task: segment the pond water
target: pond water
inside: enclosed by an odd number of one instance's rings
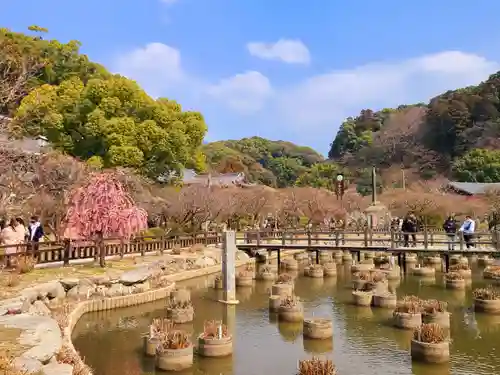
[[[298,276],[295,285],[295,294],[304,301],[305,316],[328,317],[333,319],[334,331],[333,341],[321,342],[302,340],[302,324],[280,324],[274,315],[268,313],[268,294],[271,284],[256,280],[253,288],[238,289],[240,304],[236,307],[228,307],[216,302],[221,296],[219,291],[208,288],[211,282],[209,277],[179,284],[192,288],[192,299],[196,314],[194,323],[180,326],[193,333],[193,337],[203,331],[203,320],[216,319],[224,320],[235,334],[233,357],[218,359],[203,359],[195,357],[194,369],[181,374],[228,375],[297,374],[297,360],[316,356],[332,358],[336,366],[338,375],[397,375],[500,374],[500,317],[468,313],[466,309],[472,306],[471,289],[486,284],[481,278],[481,269],[473,268],[474,275],[472,284],[466,291],[446,291],[441,275],[437,274],[435,282],[424,281],[418,278],[407,276],[398,283],[389,284],[397,289],[398,296],[414,294],[424,298],[434,298],[448,302],[451,314],[451,362],[445,365],[423,365],[412,362],[409,353],[411,333],[393,328],[389,322],[392,312],[373,308],[362,308],[351,305],[350,265],[338,265],[338,277],[320,280]],[[166,374],[154,369],[154,360],[143,357],[142,336],[147,330],[152,318],[165,316],[165,301],[158,301],[147,305],[105,312],[84,315],[75,328],[73,337],[75,346],[94,370],[94,375],[121,375]]]

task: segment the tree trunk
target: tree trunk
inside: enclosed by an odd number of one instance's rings
[[[105,246],[102,232],[99,232],[97,235],[97,242],[99,255],[99,259],[100,267],[104,268],[106,265],[106,261],[105,257],[106,255],[105,250]]]

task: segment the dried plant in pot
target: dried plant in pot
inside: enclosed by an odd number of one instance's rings
[[[160,336],[160,343],[157,348],[156,361],[156,367],[161,370],[166,371],[181,371],[192,367],[193,363],[193,346],[190,339],[190,335],[183,331],[177,330],[167,332],[166,334]]]
[[[452,255],[450,258],[450,264],[452,265],[463,264],[468,265],[469,261],[467,257],[460,255],[456,254],[458,255]]]
[[[472,276],[472,272],[470,268],[469,264],[460,263],[458,264],[452,265],[449,267],[449,271],[451,272],[455,272],[459,273],[465,280],[465,278],[470,279]]]
[[[352,275],[352,289],[357,290],[362,290],[367,283],[372,281],[371,273],[368,271],[359,271],[361,272],[357,272]]]
[[[327,277],[333,277],[337,275],[337,264],[332,262],[328,262],[324,264],[323,263],[324,276]]]
[[[498,266],[494,265],[496,266],[487,266],[483,271],[483,278],[486,279],[492,279],[492,278],[500,273],[500,266]]]
[[[422,306],[422,319],[423,323],[435,323],[439,325],[444,328],[450,328],[450,314],[447,310],[447,303],[445,302],[433,299],[423,301]]]
[[[282,300],[280,305],[279,312],[279,319],[286,322],[302,322],[304,318],[304,310],[302,302],[295,296],[288,296]]]
[[[194,317],[194,308],[191,301],[179,302],[175,300],[170,299],[167,305],[167,317],[172,320],[176,324],[180,324],[187,323],[193,321]]]
[[[298,371],[297,375],[336,375],[337,371],[335,366],[331,360],[324,359],[320,359],[316,357],[311,358],[313,359],[303,360],[299,360]]]
[[[144,337],[144,350],[146,355],[152,357],[156,355],[157,348],[160,344],[160,340],[162,336],[174,329],[174,324],[172,320],[163,318],[158,318],[153,320],[149,327],[149,331]]]
[[[331,338],[333,335],[333,325],[331,319],[319,318],[312,318],[310,319],[305,319],[303,323],[303,332],[304,338],[313,339],[317,339],[321,340]]]
[[[465,279],[461,273],[457,272],[450,272],[445,275],[445,282],[446,288],[453,289],[465,289],[466,285],[466,283]]]
[[[318,264],[314,264],[309,267],[308,276],[314,278],[323,278],[324,276],[324,269],[322,265]]]
[[[286,273],[280,273],[277,279],[277,284],[292,284],[293,286],[294,281],[294,277],[290,274]]]
[[[276,273],[269,265],[265,265],[265,266],[260,267],[257,274],[257,279],[265,281],[275,281],[277,277]]]
[[[398,301],[396,308],[393,313],[393,323],[395,327],[403,329],[414,329],[418,327],[422,324],[422,306],[420,300],[406,299],[407,300]]]
[[[476,289],[473,292],[474,303],[474,307],[475,311],[482,312],[489,314],[500,315],[500,294],[497,290],[490,286],[489,287]]]
[[[254,272],[252,271],[243,270],[243,271],[238,272],[235,278],[235,283],[237,287],[251,287],[253,286]]]
[[[431,363],[443,363],[448,362],[450,357],[449,342],[445,331],[438,323],[430,323],[428,324],[423,324],[415,329],[411,343],[411,355],[413,360]]]
[[[222,323],[222,321],[210,320],[204,322],[204,330],[198,337],[198,351],[201,356],[206,357],[224,357],[232,354],[233,350],[232,337],[228,331],[227,326]]]
[[[223,276],[219,274],[220,275],[216,275],[214,279],[214,283],[213,285],[214,289],[223,289],[224,287],[224,285]]]

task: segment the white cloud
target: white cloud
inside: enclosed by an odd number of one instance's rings
[[[161,92],[167,90],[184,82],[188,77],[181,67],[181,55],[179,50],[167,45],[160,43],[150,43],[144,47],[133,50],[121,56],[115,61],[114,70],[121,74],[139,82],[154,96],[159,96]]]
[[[306,45],[301,40],[293,40],[281,39],[275,43],[251,42],[246,45],[247,49],[252,56],[267,60],[279,60],[289,64],[309,64],[311,60],[310,53]]]
[[[272,95],[272,90],[270,82],[268,78],[259,72],[253,71],[249,71],[244,73],[235,75],[229,78],[222,79],[218,84],[209,86],[206,91],[211,96],[220,101],[224,102],[231,108],[239,112],[246,113],[250,113],[259,111],[264,107],[266,102]]]

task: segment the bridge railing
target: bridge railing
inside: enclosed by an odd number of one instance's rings
[[[0,245],[0,266],[11,263],[18,257],[35,255],[39,264],[58,262],[69,264],[70,261],[95,258],[99,257],[98,250],[99,247],[97,241],[90,241],[75,240],[71,241],[48,241],[37,243],[30,242],[14,245]],[[118,256],[123,257],[130,254],[144,255],[151,252],[161,252],[175,248],[184,248],[192,246],[196,244],[211,245],[221,243],[222,237],[220,233],[212,232],[203,232],[189,235],[179,236],[139,236],[127,241],[121,240],[117,238],[106,238],[103,240],[104,244],[105,256]]]
[[[309,247],[327,245],[341,247],[361,247],[370,248],[377,247],[384,248],[415,247],[427,249],[438,248],[447,248],[450,244],[457,250],[464,251],[467,247],[467,241],[463,234],[459,232],[452,236],[440,230],[426,230],[408,233],[397,231],[385,231],[365,229],[358,230],[308,231],[248,231],[237,234],[237,242],[245,244],[253,244],[257,247],[262,244],[291,245],[303,245]],[[473,236],[471,242],[475,247],[485,247],[499,249],[500,232],[496,231],[490,232],[476,232]]]

